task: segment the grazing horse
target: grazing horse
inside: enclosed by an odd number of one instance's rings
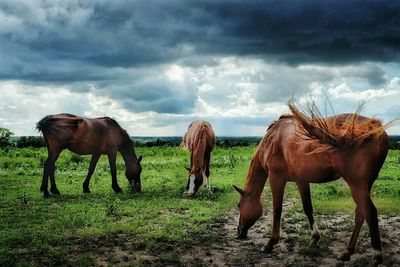
[[[354,230],[346,249],[340,257],[341,260],[349,260],[355,249],[356,242],[364,220],[368,223],[372,246],[374,250],[372,262],[375,266],[383,261],[378,224],[377,211],[370,197],[370,190],[385,160],[388,150],[388,137],[380,121],[362,116],[357,112],[353,114],[344,114],[323,118],[314,105],[309,107],[308,112],[300,112],[291,101],[289,105],[293,115],[284,115],[270,125],[264,137],[259,144],[251,163],[244,190],[234,186],[241,196],[238,205],[240,212],[238,227],[238,238],[245,238],[249,229],[263,213],[263,207],[261,201],[261,196],[265,183],[268,177],[272,193],[273,216],[272,229],[272,235],[262,248],[262,252],[271,253],[280,236],[280,223],[284,190],[287,181],[295,182],[300,192],[304,211],[309,221],[313,243],[317,243],[320,237],[317,226],[314,222],[309,183],[322,183],[336,180],[342,177],[348,185],[356,205]]]
[[[69,114],[59,114],[57,115],[49,115],[45,117],[37,123],[37,128],[43,135],[48,151],[48,157],[44,165],[44,171],[42,183],[40,189],[43,193],[45,197],[49,197],[48,186],[48,177],[50,177],[51,186],[50,191],[54,194],[61,194],[56,186],[54,174],[55,170],[55,163],[63,149],[68,149],[73,152],[82,155],[92,154],[89,170],[83,185],[83,193],[89,193],[89,182],[100,156],[105,153],[108,156],[112,179],[112,187],[115,192],[122,192],[117,182],[116,159],[118,150],[125,161],[126,169],[125,175],[133,189],[139,192],[141,189],[140,176],[142,169],[141,164],[142,156],[137,158],[133,144],[127,132],[113,119],[106,117],[91,119],[81,117]]]
[[[210,193],[211,192],[210,179],[210,168],[211,151],[215,148],[216,140],[215,134],[209,122],[203,121],[194,121],[189,125],[188,130],[184,136],[182,141],[181,146],[185,147],[191,152],[190,161],[190,168],[186,168],[189,172],[188,182],[186,188],[185,194],[189,196],[194,196],[205,179],[205,185]]]

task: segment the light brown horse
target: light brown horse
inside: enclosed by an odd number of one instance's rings
[[[205,179],[205,185],[210,193],[211,192],[210,179],[210,167],[211,151],[215,148],[216,140],[215,134],[209,122],[203,121],[194,121],[189,125],[188,130],[184,136],[181,145],[187,148],[191,152],[190,161],[190,168],[186,168],[189,172],[188,182],[186,188],[185,194],[189,196],[194,196]]]
[[[43,133],[44,138],[48,151],[48,157],[44,165],[44,171],[42,183],[40,189],[43,193],[45,197],[49,197],[48,186],[48,177],[50,177],[51,186],[50,191],[54,194],[61,194],[56,186],[54,174],[55,170],[55,163],[62,151],[66,149],[81,155],[92,155],[89,170],[83,185],[83,193],[90,193],[89,184],[90,180],[100,156],[105,153],[108,157],[112,179],[112,187],[115,192],[122,192],[117,182],[116,159],[118,150],[125,161],[126,169],[125,175],[131,185],[136,192],[141,190],[140,176],[142,169],[141,164],[142,156],[137,158],[133,144],[127,132],[113,119],[106,117],[91,119],[81,117],[69,114],[59,114],[57,115],[49,115],[45,117],[37,123],[37,129]]]
[[[261,251],[271,253],[280,236],[280,223],[284,190],[287,181],[295,182],[300,192],[304,211],[309,220],[313,243],[317,243],[320,237],[317,226],[314,222],[309,183],[320,183],[332,181],[343,177],[350,188],[354,200],[356,204],[354,230],[346,249],[341,256],[341,260],[349,260],[354,251],[359,232],[364,220],[368,223],[371,239],[371,243],[374,250],[372,262],[375,266],[382,262],[382,256],[381,243],[378,226],[377,211],[370,197],[370,190],[385,160],[388,150],[388,137],[380,121],[361,116],[357,113],[353,114],[342,114],[323,119],[317,109],[312,108],[306,113],[300,112],[292,103],[288,103],[293,115],[284,115],[270,125],[264,137],[260,143],[252,160],[244,190],[234,186],[241,195],[238,205],[240,212],[238,228],[238,238],[245,238],[249,229],[263,213],[261,196],[265,183],[268,177],[272,193],[273,216],[272,235]]]

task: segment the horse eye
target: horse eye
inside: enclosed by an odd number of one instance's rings
[[[240,203],[237,203],[237,207],[240,208]]]

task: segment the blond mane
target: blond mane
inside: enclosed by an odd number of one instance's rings
[[[324,118],[314,102],[309,103],[303,111],[296,107],[296,106],[292,100],[287,103],[293,115],[298,122],[299,131],[299,135],[305,139],[314,140],[320,143],[322,145],[312,153],[333,150],[345,151],[350,152],[373,139],[376,139],[385,134],[385,129],[389,127],[389,124],[383,125],[380,120],[373,118],[368,118],[360,115],[360,111],[363,105],[359,105],[355,113],[338,115],[330,117]]]

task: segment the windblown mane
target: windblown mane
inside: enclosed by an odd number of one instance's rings
[[[45,116],[42,120],[39,121],[36,125],[37,130],[41,132],[45,135],[51,135],[58,139],[62,139],[73,134],[76,129],[78,125],[82,120],[82,118],[71,114],[63,113],[62,114],[52,115]]]
[[[352,151],[358,148],[362,145],[385,134],[385,129],[387,126],[382,125],[381,121],[377,119],[364,117],[359,114],[360,112],[361,106],[359,106],[355,113],[338,115],[331,117],[323,118],[319,110],[313,102],[306,107],[305,111],[300,111],[291,100],[288,105],[293,115],[298,122],[299,130],[299,134],[306,139],[314,140],[320,143],[321,147],[312,152],[314,153],[332,150],[346,151],[347,152]]]

